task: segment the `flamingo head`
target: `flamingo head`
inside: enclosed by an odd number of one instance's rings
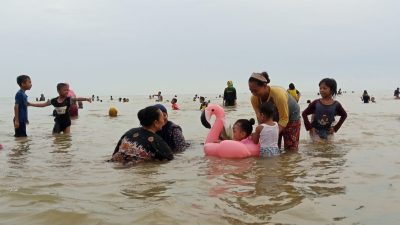
[[[205,110],[203,110],[201,117],[201,121],[204,127],[209,128],[211,128],[210,121],[212,115],[215,115],[217,119],[224,119],[225,115],[224,110],[221,106],[214,104],[209,104]]]

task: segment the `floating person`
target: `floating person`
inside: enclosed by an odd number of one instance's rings
[[[371,102],[376,103],[375,97],[371,97]]]
[[[45,97],[44,94],[41,94],[40,99],[39,97],[39,101],[45,101]]]
[[[235,106],[236,104],[237,97],[236,93],[236,89],[234,88],[233,83],[230,79],[228,82],[227,80],[227,86],[224,90],[223,101],[223,105],[226,106]]]
[[[294,84],[292,83],[289,84],[289,89],[287,90],[290,95],[298,102],[299,102],[299,99],[301,95],[301,93],[296,89]]]
[[[113,96],[110,96],[110,100],[113,101]]]
[[[133,128],[126,132],[120,139],[113,153],[111,162],[117,162],[125,164],[135,164],[147,161],[156,160],[172,160],[174,157],[170,148],[166,142],[158,135],[155,133],[161,130],[165,123],[163,114],[160,109],[154,106],[149,106],[140,110],[137,115],[141,126],[136,128]]]
[[[177,99],[175,98],[174,97],[171,101],[172,110],[180,110],[180,109],[177,103]]]
[[[163,100],[163,96],[161,95],[161,91],[159,91],[158,94],[154,94],[153,97],[156,96],[157,96],[156,102],[157,101],[158,102],[162,102]]]
[[[347,113],[339,102],[332,98],[337,94],[337,84],[335,80],[331,78],[324,78],[319,83],[321,98],[313,101],[303,112],[302,115],[307,132],[310,131],[310,136],[315,140],[324,139],[326,140],[339,130],[343,123],[347,117]],[[335,120],[335,116],[340,116],[340,120],[336,125],[332,126],[332,125]],[[310,122],[307,115],[313,115],[312,121]]]
[[[196,93],[194,97],[193,96],[193,101],[196,101],[198,96]]]
[[[394,90],[394,94],[395,98],[398,98],[396,99],[400,98],[400,91],[398,86],[397,89]]]
[[[200,103],[200,110],[204,110],[208,105],[209,102],[205,101],[205,97],[201,96],[200,97],[199,99]]]
[[[370,99],[370,97],[367,91],[368,90],[364,90],[363,94],[361,98],[361,100],[365,103],[369,103]]]
[[[339,88],[337,95],[341,95],[342,93],[341,88]]]

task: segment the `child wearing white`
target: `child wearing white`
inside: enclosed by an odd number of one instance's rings
[[[260,125],[257,126],[254,134],[252,135],[253,141],[256,144],[260,143],[260,157],[269,157],[281,154],[281,152],[278,146],[279,132],[279,127],[277,123],[273,121],[274,109],[273,104],[269,102],[264,102],[260,107]]]

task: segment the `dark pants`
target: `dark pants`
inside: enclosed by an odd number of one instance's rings
[[[15,129],[15,133],[14,137],[27,137],[26,128],[26,123],[20,123],[18,128]]]

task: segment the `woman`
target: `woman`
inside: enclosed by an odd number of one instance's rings
[[[252,105],[257,117],[258,121],[260,121],[260,105],[264,102],[272,102],[275,106],[275,111],[274,120],[278,122],[280,135],[278,146],[281,147],[281,139],[283,136],[284,142],[284,148],[287,150],[298,150],[301,123],[300,118],[300,108],[296,100],[282,87],[269,86],[270,80],[266,71],[261,73],[253,73],[248,82],[249,88],[252,94],[251,101]]]
[[[141,162],[155,159],[162,160],[166,159],[171,161],[173,158],[172,151],[164,140],[156,134],[158,130],[159,132],[165,123],[163,114],[160,109],[154,106],[150,106],[143,109],[138,112],[138,118],[142,127],[134,128],[126,132],[119,141],[114,151],[111,161],[116,162],[135,164]]]

